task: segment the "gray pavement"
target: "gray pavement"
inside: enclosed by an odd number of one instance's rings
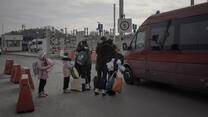
[[[15,111],[18,98],[19,90],[19,85],[9,82],[10,76],[3,74],[6,56],[0,55],[0,117],[13,117],[17,116],[24,117],[207,117],[208,115],[208,99],[206,95],[202,95],[196,92],[187,91],[182,88],[173,87],[168,85],[163,85],[156,83],[151,83],[149,82],[140,84],[139,82],[134,85],[127,85],[124,81],[123,86],[123,90],[122,94],[118,94],[115,96],[107,96],[103,97],[100,95],[95,97],[92,90],[84,92],[73,92],[69,94],[63,94],[62,91],[63,82],[62,67],[62,62],[59,60],[54,60],[55,66],[53,70],[50,74],[50,77],[47,81],[45,89],[49,96],[47,98],[43,98],[39,99],[37,91],[38,86],[38,82],[37,78],[33,76],[33,81],[35,85],[35,91],[32,91],[35,108],[34,112],[18,114]],[[6,57],[12,59],[17,63],[27,67],[31,68],[32,64],[36,59],[35,57],[30,57],[10,55]],[[92,73],[92,77],[95,76],[94,64],[93,66]]]

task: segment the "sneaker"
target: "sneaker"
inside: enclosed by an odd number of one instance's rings
[[[42,92],[41,94],[40,92],[38,97],[40,98],[47,97],[47,95]]]
[[[43,91],[43,93],[46,97],[47,96],[49,95],[44,92],[46,91]]]
[[[106,94],[106,92],[103,88],[102,92],[102,96],[105,96]]]
[[[68,89],[64,89],[63,93],[70,93],[72,92]]]
[[[86,90],[90,90],[91,88],[90,84],[86,84]]]
[[[96,88],[94,92],[96,94],[94,95],[99,95],[99,89]]]

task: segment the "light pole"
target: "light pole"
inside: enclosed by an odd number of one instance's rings
[[[119,19],[124,19],[124,15],[125,17],[124,12],[124,7],[123,0],[119,0]],[[121,31],[119,38],[120,36],[120,47],[121,53],[123,53],[123,49],[122,44],[123,33]]]
[[[113,35],[113,39],[115,42],[115,29],[116,25],[115,27],[116,20],[115,22],[116,12],[116,5],[115,2],[113,6],[114,12],[114,17],[113,15],[114,20],[114,24]]]

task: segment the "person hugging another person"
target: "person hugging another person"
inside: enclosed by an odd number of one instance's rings
[[[115,46],[117,45],[113,44],[113,40],[109,39],[108,41],[107,39],[107,43],[111,46],[112,50],[111,54],[113,55],[109,56],[109,61],[107,61],[106,66],[107,64],[108,74],[108,80],[106,86],[107,93],[110,95],[114,95],[116,94],[113,90],[112,92],[112,87],[114,80],[117,76],[117,73],[119,69],[122,73],[123,72],[125,71],[125,67],[123,65],[124,61],[124,57],[123,56],[120,52],[120,49]]]
[[[44,88],[46,84],[46,82],[48,78],[48,72],[50,72],[52,68],[52,67],[54,64],[51,59],[50,59],[46,57],[46,53],[42,50],[38,52],[38,62],[37,60],[38,68],[38,79],[40,80],[39,83],[39,96],[40,98],[43,97],[49,96],[45,93]]]
[[[105,89],[107,78],[107,74],[108,70],[106,64],[108,62],[113,58],[114,58],[115,54],[115,50],[114,46],[113,46],[108,42],[106,37],[104,36],[102,37],[101,38],[97,44],[96,50],[97,58],[96,65],[97,75],[97,79],[95,83],[95,91],[95,95],[98,95],[99,93],[99,89],[100,89],[103,96],[107,95],[106,94],[106,90]]]

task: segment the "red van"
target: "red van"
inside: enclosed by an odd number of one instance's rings
[[[125,42],[123,45],[123,49],[126,50],[125,55],[125,63],[126,71],[124,74],[124,78],[127,83],[133,84],[135,78],[143,79],[165,83],[172,84],[180,85],[192,88],[201,90],[208,91],[208,3],[197,5],[172,11],[153,15],[148,18],[144,22],[140,27],[128,46]]]

